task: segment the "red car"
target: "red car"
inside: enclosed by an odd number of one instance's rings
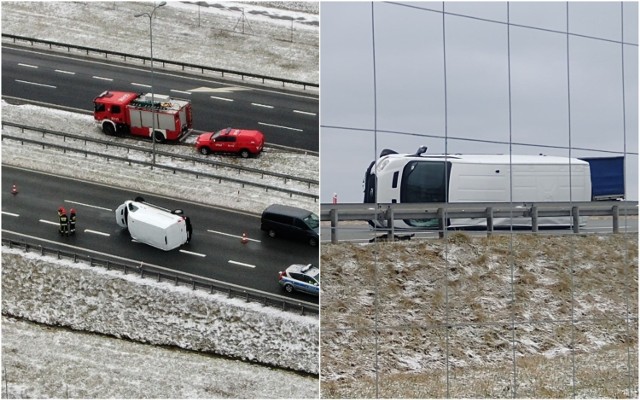
[[[251,155],[257,156],[262,151],[264,144],[264,136],[262,132],[255,130],[248,130],[228,128],[215,132],[209,132],[199,135],[196,141],[196,150],[205,155],[214,152],[238,153],[242,158],[247,158]]]

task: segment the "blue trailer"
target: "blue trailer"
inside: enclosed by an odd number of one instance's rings
[[[624,164],[624,156],[616,157],[599,157],[579,158],[588,162],[590,166],[592,195],[592,201],[601,200],[608,200],[625,199]]]

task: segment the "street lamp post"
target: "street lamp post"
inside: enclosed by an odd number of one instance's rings
[[[151,75],[151,99],[152,105],[151,109],[152,115],[152,131],[151,133],[153,146],[152,149],[152,165],[156,166],[155,165],[156,155],[156,148],[155,125],[156,117],[155,117],[154,84],[153,61],[153,47],[152,24],[153,16],[158,8],[166,5],[166,1],[163,1],[154,7],[150,13],[148,12],[135,14],[134,18],[135,17],[147,16],[149,18],[150,30],[150,53]]]

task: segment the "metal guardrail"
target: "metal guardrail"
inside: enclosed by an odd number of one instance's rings
[[[288,181],[294,181],[306,183],[311,187],[311,185],[319,185],[319,180],[304,178],[286,174],[262,170],[255,168],[241,166],[223,162],[182,155],[156,150],[155,153],[159,155],[187,161],[195,162],[247,172],[284,179],[285,183]],[[86,136],[54,131],[42,128],[34,127],[29,126],[6,121],[0,121],[2,126],[8,126],[17,128],[23,131],[28,130],[44,134],[48,134],[65,138],[70,138],[87,142],[102,144],[144,152],[150,152],[152,151],[142,147],[100,139],[86,137]]]
[[[579,216],[612,216],[612,233],[619,233],[619,215],[638,216],[638,201],[598,201],[594,202],[543,202],[521,203],[488,202],[470,203],[409,203],[377,204],[373,203],[363,204],[321,204],[320,220],[331,222],[331,243],[338,243],[338,227],[340,221],[380,221],[386,223],[387,237],[391,240],[396,236],[393,221],[397,219],[437,219],[439,236],[443,238],[447,220],[451,218],[481,218],[486,220],[487,230],[487,235],[491,235],[494,231],[494,219],[515,217],[522,218],[530,218],[532,232],[538,232],[538,219],[542,217],[571,217],[573,233],[580,233]]]
[[[219,74],[223,77],[226,75],[232,75],[239,76],[243,81],[247,78],[258,80],[264,84],[268,81],[281,83],[284,88],[286,84],[300,86],[305,90],[308,88],[319,88],[319,84],[279,78],[262,75],[211,67],[156,58],[153,58],[154,66],[159,63],[163,68],[169,65],[173,65],[186,72],[187,69],[199,71],[203,75],[205,71]],[[93,54],[103,54],[106,60],[109,56],[122,58],[125,62],[128,59],[140,60],[145,64],[150,61],[150,57],[136,55],[113,51],[105,50],[70,44],[32,38],[16,35],[6,34],[2,33],[2,38],[11,40],[15,45],[17,41],[28,42],[33,46],[37,44],[45,46],[52,50],[55,48],[66,48],[69,53],[73,50],[80,51],[88,55]]]
[[[199,176],[231,182],[255,187],[263,189],[267,191],[271,190],[285,193],[291,196],[295,195],[309,198],[318,199],[318,195],[308,193],[295,190],[238,179],[209,173],[190,170],[173,166],[160,165],[145,161],[132,159],[83,149],[78,149],[37,140],[14,136],[6,133],[2,133],[0,140],[9,139],[43,146],[44,147],[56,148],[66,152],[72,152],[99,157],[116,160],[127,163],[130,165],[133,163],[166,170]],[[115,143],[110,141],[98,139],[93,139],[77,135],[63,133],[59,133],[38,128],[35,128],[31,130],[45,134],[55,134],[79,140],[89,141],[93,143],[102,144],[109,146],[118,147],[149,153],[153,151],[136,146]],[[157,155],[182,159],[186,161],[194,161],[212,164],[222,166],[222,163],[185,156],[181,156],[171,153],[156,150]],[[265,175],[274,173],[270,173],[245,167],[234,166],[229,164],[230,168],[238,169],[260,173]],[[300,180],[305,179],[292,177],[282,174],[277,174],[284,178],[291,180]],[[20,127],[13,124],[2,122],[2,126],[9,126]],[[312,180],[305,180],[310,185],[312,184]],[[27,129],[32,129],[27,127],[23,127]]]
[[[129,273],[137,274],[142,278],[157,279],[158,282],[171,282],[175,285],[191,286],[193,290],[205,290],[212,294],[217,293],[225,294],[232,298],[242,298],[248,301],[257,302],[267,306],[276,307],[286,311],[300,310],[301,315],[319,313],[319,306],[313,304],[253,290],[202,277],[198,278],[181,274],[177,270],[172,273],[160,271],[149,266],[126,264],[67,251],[54,249],[22,241],[13,240],[2,236],[2,245],[12,248],[22,248],[25,252],[36,251],[43,255],[54,255],[59,259],[65,258],[78,262],[87,262],[91,266],[103,267],[109,270],[114,269],[123,271],[125,275]]]

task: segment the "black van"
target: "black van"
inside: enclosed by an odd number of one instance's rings
[[[312,246],[317,246],[319,238],[319,219],[317,215],[310,211],[295,207],[273,204],[268,207],[263,211],[261,221],[261,229],[269,234],[270,237],[274,237],[279,236],[306,241]]]

